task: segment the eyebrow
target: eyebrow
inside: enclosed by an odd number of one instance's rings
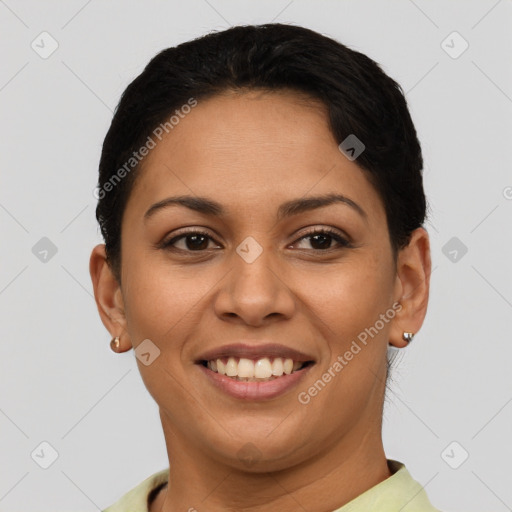
[[[304,198],[300,198],[288,201],[280,205],[277,216],[278,221],[308,211],[338,203],[345,204],[353,209],[364,218],[367,219],[367,214],[363,208],[351,199],[341,194],[328,194],[326,195]],[[145,212],[144,217],[145,221],[155,214],[156,212],[171,206],[182,206],[197,212],[207,215],[219,217],[226,213],[225,209],[220,203],[205,197],[184,195],[166,198],[154,204]]]

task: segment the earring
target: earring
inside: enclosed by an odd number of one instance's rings
[[[413,339],[415,334],[410,332],[404,332],[402,336],[404,341],[405,341],[409,344]]]
[[[121,337],[117,336],[111,340],[110,345],[111,350],[117,353],[119,352],[120,342],[120,338]]]

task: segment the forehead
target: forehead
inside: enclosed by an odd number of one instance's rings
[[[144,160],[130,198],[130,202],[141,203],[153,202],[175,193],[206,195],[213,195],[224,202],[237,202],[238,206],[258,204],[263,207],[265,202],[317,193],[329,193],[337,190],[348,195],[370,194],[372,200],[378,198],[373,188],[360,168],[341,153],[329,126],[327,108],[322,102],[292,91],[250,91],[242,93],[225,93],[197,103],[169,132],[164,134]]]
[[[332,149],[336,142],[328,127],[326,107],[319,101],[291,91],[268,92],[263,91],[227,92],[199,102],[163,140],[163,144],[159,144],[161,151],[153,151],[148,160],[148,164],[168,150],[167,156],[171,156],[170,152],[178,150],[180,154],[174,161],[179,164],[183,158],[188,162],[195,161],[198,165],[221,164],[223,157],[230,160],[223,165],[227,168],[235,166],[239,161],[251,167],[271,167],[272,160],[277,156],[300,158],[307,156],[311,159],[322,159],[329,158],[328,148]],[[315,148],[315,155],[310,151]]]

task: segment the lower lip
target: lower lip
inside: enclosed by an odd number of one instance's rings
[[[302,369],[287,375],[286,374],[273,380],[259,382],[255,381],[249,382],[239,381],[213,371],[198,363],[199,368],[204,374],[213,384],[226,393],[238,399],[251,401],[266,400],[275,398],[289,391],[301,381],[313,365],[311,364]]]

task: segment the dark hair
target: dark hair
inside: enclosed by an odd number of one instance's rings
[[[412,231],[423,224],[426,214],[426,201],[423,189],[422,174],[423,161],[419,142],[401,87],[370,58],[330,38],[303,27],[276,23],[259,25],[235,26],[223,31],[211,33],[160,52],[147,65],[142,73],[126,88],[118,104],[110,127],[104,141],[99,166],[97,218],[105,241],[107,260],[119,282],[121,275],[121,220],[140,165],[133,155],[146,144],[156,127],[166,122],[171,114],[184,105],[228,91],[242,91],[247,89],[276,90],[291,89],[321,101],[328,109],[330,128],[339,144],[352,133],[366,146],[356,161],[378,192],[384,204],[391,243],[394,251],[407,244]],[[133,169],[127,169],[128,161]]]

